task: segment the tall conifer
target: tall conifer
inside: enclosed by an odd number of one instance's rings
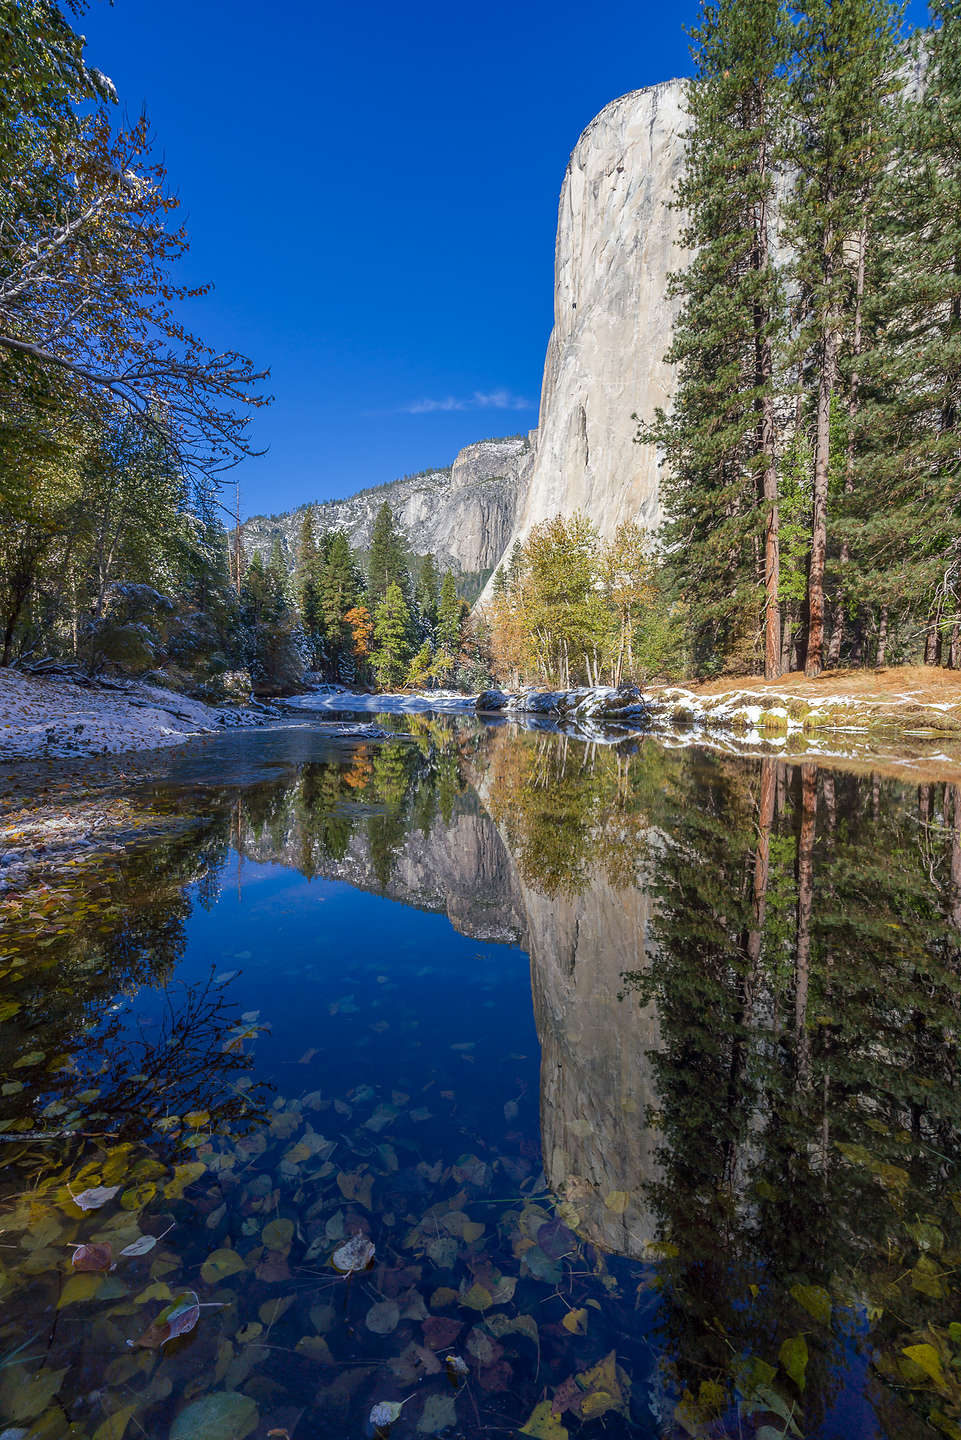
[[[371,604],[376,605],[385,595],[390,584],[395,583],[400,586],[406,601],[410,600],[411,584],[405,543],[397,530],[389,504],[385,501],[378,511],[372,528],[368,567],[368,590]]]
[[[774,359],[782,318],[782,299],[772,252],[775,229],[776,172],[784,102],[788,35],[783,9],[777,0],[716,0],[703,6],[701,23],[692,33],[695,72],[686,92],[691,125],[686,138],[686,164],[673,201],[686,215],[683,241],[693,254],[686,269],[672,277],[671,294],[682,302],[669,358],[678,369],[672,413],[658,411],[654,423],[640,429],[638,438],[661,446],[665,470],[663,489],[668,518],[663,535],[678,595],[688,609],[695,666],[717,666],[737,647],[750,647],[763,614],[765,670],[773,678],[781,669]]]
[[[923,36],[922,90],[903,107],[896,160],[887,174],[880,220],[880,256],[887,282],[871,314],[873,339],[865,364],[866,402],[859,436],[861,501],[849,522],[860,546],[865,589],[885,616],[899,622],[908,645],[923,639],[924,662],[961,664],[961,341],[961,0],[937,0],[931,5],[933,28]]]
[[[810,677],[820,674],[825,658],[826,590],[829,494],[832,466],[839,458],[832,451],[838,401],[845,397],[844,366],[860,349],[860,319],[864,297],[864,257],[874,209],[889,155],[887,111],[892,95],[903,82],[897,73],[900,8],[884,0],[801,0],[797,5],[797,38],[790,93],[791,123],[790,161],[796,177],[786,216],[785,236],[793,254],[794,281],[805,303],[796,347],[807,369],[813,394],[813,455],[811,545],[807,591],[808,619],[805,670]]]

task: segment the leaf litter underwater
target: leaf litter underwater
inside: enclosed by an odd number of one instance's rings
[[[781,1175],[758,1169],[742,1202],[733,1180],[709,1175],[715,1135],[732,1109],[732,1067],[713,1062],[730,1033],[751,1118],[746,1135],[766,1105],[779,1109],[779,1142],[793,1161],[812,1147],[770,1078],[742,1059],[755,1041],[720,1008],[708,1041],[696,1029],[704,1011],[705,883],[715,926],[731,895],[756,899],[733,874],[742,857],[737,835],[755,864],[765,771],[692,754],[592,755],[590,767],[558,737],[496,736],[495,792],[483,802],[464,775],[479,772],[447,732],[412,720],[415,744],[365,748],[261,775],[242,791],[189,795],[168,780],[146,792],[157,814],[183,812],[190,824],[2,901],[0,1440],[316,1440],[320,1436],[961,1436],[954,1417],[961,1398],[947,1325],[960,1198],[946,1185],[957,1135],[939,1120],[941,1195],[915,1166],[876,1137],[892,1133],[875,1106],[869,1129],[833,1122],[844,1244],[816,1264],[797,1245],[826,1215],[799,1182],[792,1220]],[[636,870],[645,833],[657,823],[660,884],[659,963],[671,962],[671,986],[657,995],[659,1032],[635,999],[631,958],[650,902]],[[766,855],[771,874],[765,932],[783,948],[786,918],[795,914],[799,788],[787,771]],[[560,965],[566,944],[583,957],[593,934],[611,959],[576,1014],[578,971]],[[687,786],[681,867],[670,870],[670,816]],[[890,787],[890,816],[873,837],[875,858],[895,834],[906,792]],[[690,889],[693,824],[700,826],[698,873],[713,877]],[[870,1329],[891,1324],[893,1339],[875,1338],[870,1378],[863,1359]],[[730,931],[758,963],[735,899]],[[541,812],[544,766],[557,766],[545,827]],[[830,964],[836,986],[845,949],[835,925]],[[876,884],[869,930],[887,943]],[[903,851],[898,849],[898,914],[905,904]],[[649,1113],[637,1099],[636,1077],[648,1077]],[[694,986],[677,965],[699,955]],[[936,876],[938,856],[924,852],[924,876]],[[916,1056],[922,1104],[934,1104]],[[769,1054],[769,1016],[757,1056]]]

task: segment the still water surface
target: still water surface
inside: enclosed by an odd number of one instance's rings
[[[2,904],[0,1436],[233,1440],[287,1431],[293,1440],[372,1434],[371,1411],[391,1436],[794,1437],[961,1437],[961,1121],[957,1050],[961,976],[961,791],[770,760],[741,760],[647,740],[599,748],[558,735],[410,715],[387,744],[338,746],[303,729],[230,737],[163,757],[135,789],[152,838]]]

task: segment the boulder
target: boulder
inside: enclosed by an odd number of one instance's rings
[[[477,711],[500,711],[507,706],[509,698],[507,694],[499,690],[489,689],[478,695],[475,703]]]

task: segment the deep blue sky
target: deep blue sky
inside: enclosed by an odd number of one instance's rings
[[[561,0],[491,0],[486,5],[389,0],[334,5],[324,0],[164,0],[95,0],[83,23],[90,61],[110,75],[131,118],[145,106],[192,236],[183,280],[213,280],[215,293],[191,306],[190,325],[217,346],[239,349],[270,370],[274,405],[256,417],[254,441],[269,453],[240,467],[244,512],[279,511],[304,501],[340,496],[450,459],[466,442],[535,426],[544,352],[552,321],[553,248],[558,194],[568,156],[581,131],[608,101],[630,90],[689,71],[685,26],[697,16],[697,0],[596,0],[590,7]]]

